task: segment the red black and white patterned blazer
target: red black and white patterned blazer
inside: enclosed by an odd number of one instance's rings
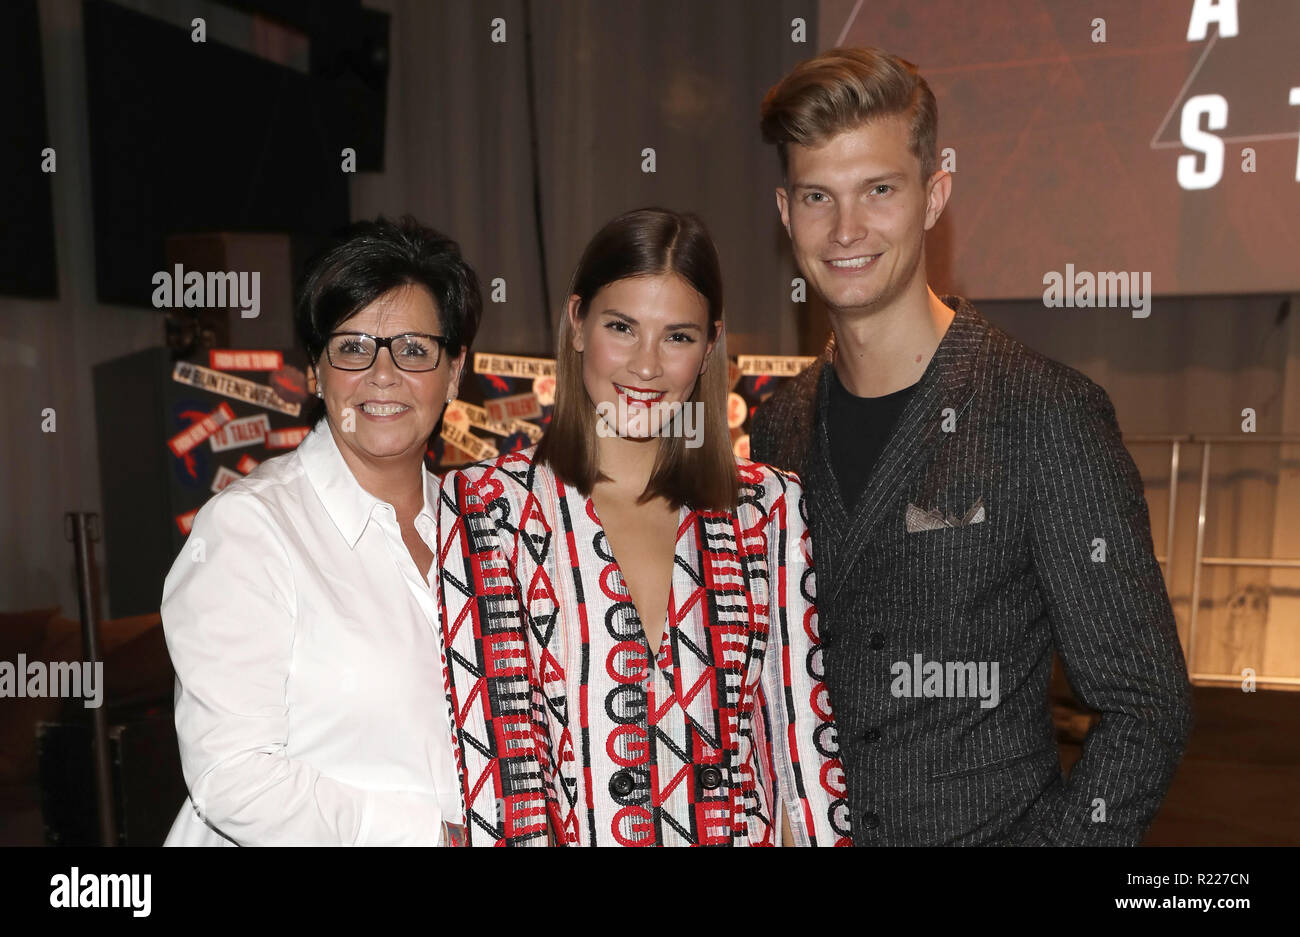
[[[590,499],[565,485],[527,449],[445,476],[439,497],[440,589],[446,677],[459,751],[470,840],[473,845],[770,845],[780,842],[776,819],[783,811],[797,845],[848,845],[849,835],[843,776],[823,674],[804,500],[796,475],[740,460],[741,499],[736,513],[681,510],[664,638],[654,660],[637,613]]]

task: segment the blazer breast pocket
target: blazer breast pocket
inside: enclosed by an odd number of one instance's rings
[[[905,602],[924,610],[954,607],[966,608],[982,601],[991,585],[1004,577],[1012,558],[1006,554],[1006,544],[997,519],[978,496],[962,503],[961,513],[926,510],[914,503],[909,503],[899,567],[903,573],[901,585]]]
[[[905,529],[909,535],[932,531],[955,530],[969,528],[987,521],[988,512],[983,502],[983,496],[978,496],[975,501],[963,510],[957,511],[945,511],[939,507],[924,508],[911,502],[907,504],[904,519]]]

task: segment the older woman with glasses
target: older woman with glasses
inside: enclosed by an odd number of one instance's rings
[[[434,565],[438,482],[423,465],[427,444],[455,392],[482,310],[477,278],[452,241],[410,220],[382,221],[357,224],[348,238],[315,260],[300,289],[296,317],[324,413],[296,452],[269,460],[210,500],[196,516],[190,539],[166,579],[161,614],[176,677],[176,725],[189,797],[167,837],[167,844],[455,844],[464,838],[457,759],[444,679]]]

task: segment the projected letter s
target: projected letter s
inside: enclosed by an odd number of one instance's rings
[[[1224,143],[1219,137],[1200,129],[1201,117],[1208,116],[1208,130],[1222,130],[1227,126],[1228,103],[1222,95],[1208,94],[1195,96],[1187,100],[1182,110],[1180,133],[1181,142],[1186,148],[1205,154],[1205,166],[1198,170],[1196,154],[1185,154],[1180,156],[1177,163],[1177,182],[1184,190],[1199,190],[1211,188],[1219,182],[1222,176],[1224,164]]]

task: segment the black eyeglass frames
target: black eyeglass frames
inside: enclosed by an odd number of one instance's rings
[[[448,344],[447,337],[420,333],[406,333],[385,337],[379,337],[360,332],[335,332],[329,338],[325,349],[330,364],[339,370],[357,371],[366,370],[372,366],[380,349],[387,347],[396,366],[400,369],[413,372],[432,371],[439,366],[442,351]]]

